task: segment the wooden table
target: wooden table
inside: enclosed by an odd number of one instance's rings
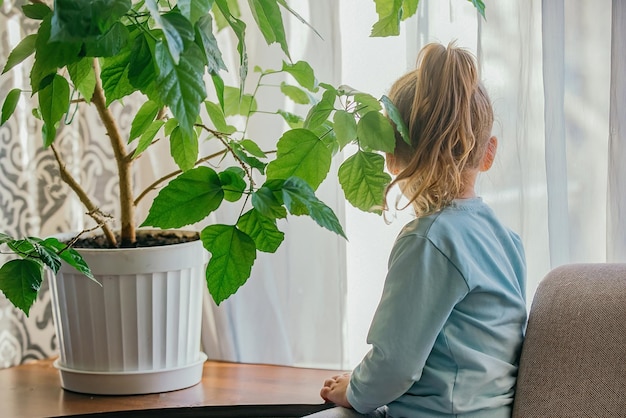
[[[277,366],[207,361],[204,366],[202,382],[187,389],[157,394],[124,396],[94,396],[75,393],[61,389],[58,370],[52,366],[52,360],[41,360],[0,371],[0,418],[26,418],[60,416],[84,416],[93,414],[97,416],[136,417],[175,416],[242,417],[287,417],[300,416],[327,408],[319,396],[319,390],[324,380],[338,371]]]

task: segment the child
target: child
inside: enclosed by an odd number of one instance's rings
[[[392,249],[383,293],[367,337],[372,348],[353,372],[328,379],[321,390],[321,397],[340,406],[314,415],[329,417],[510,417],[519,358],[527,317],[525,297],[525,258],[520,238],[501,224],[492,211],[474,192],[476,176],[492,167],[498,140],[491,135],[493,112],[489,98],[479,79],[473,55],[452,45],[429,44],[419,53],[417,69],[401,77],[392,87],[389,96],[399,110],[410,131],[410,147],[397,133],[395,152],[386,156],[389,171],[396,176],[390,186],[398,185],[418,216],[403,228]]]

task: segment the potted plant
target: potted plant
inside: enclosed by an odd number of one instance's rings
[[[138,265],[152,265],[156,262],[137,262],[141,248],[145,248],[143,227],[154,227],[148,235],[160,237],[160,230],[176,231],[202,221],[225,202],[237,203],[241,214],[233,225],[208,225],[198,233],[169,233],[168,237],[211,254],[208,262],[196,253],[189,258],[200,260],[210,294],[218,305],[248,280],[257,251],[274,252],[285,238],[276,221],[289,215],[307,215],[327,230],[346,236],[334,212],[315,196],[315,190],[327,176],[333,156],[350,143],[358,145],[338,170],[338,179],[349,202],[361,210],[381,212],[383,191],[390,179],[384,171],[382,152],[392,152],[395,145],[394,126],[405,139],[407,131],[391,101],[345,87],[319,83],[307,61],[291,62],[281,13],[291,13],[307,24],[284,0],[256,0],[248,2],[253,22],[245,22],[236,0],[133,1],[129,0],[55,0],[53,8],[42,1],[33,0],[22,8],[27,17],[40,22],[37,32],[26,36],[12,51],[1,73],[7,73],[34,54],[30,75],[30,90],[12,89],[3,102],[0,125],[12,116],[18,102],[29,95],[38,99],[33,115],[41,122],[42,145],[51,151],[58,164],[58,175],[78,197],[100,232],[96,237],[84,237],[86,230],[65,239],[10,236],[0,232],[0,242],[16,257],[0,266],[0,292],[27,314],[44,279],[46,268],[53,273],[53,299],[70,305],[55,308],[55,321],[62,351],[60,367],[73,373],[72,389],[86,386],[77,367],[83,360],[67,360],[63,337],[70,327],[72,335],[108,325],[85,319],[89,312],[70,304],[85,298],[74,293],[81,286],[95,299],[97,293],[143,296],[144,285],[109,284],[111,261],[98,262],[84,246],[102,246],[105,253],[131,251],[132,271],[142,276]],[[59,150],[57,134],[79,108],[93,109],[102,123],[118,169],[118,216],[116,220],[99,209],[102,204],[86,194]],[[257,92],[266,86],[261,82],[280,73],[289,75],[291,81],[277,86],[278,92],[309,108],[307,114],[300,116],[277,109],[272,113],[288,127],[270,150],[264,150],[247,132],[248,120],[260,116]],[[178,170],[141,191],[133,184],[133,166],[152,145],[166,140]],[[280,69],[249,69],[245,30],[254,23],[269,44],[277,43],[286,56]],[[415,13],[418,1],[375,0],[379,20],[372,29],[374,37],[397,34],[399,21]],[[234,86],[226,86],[220,74],[226,69],[215,33],[219,27],[232,31],[237,41],[238,68],[239,82]],[[128,132],[120,130],[111,108],[131,99],[141,103]],[[193,347],[181,366],[161,365],[166,372],[187,373],[192,366],[194,377],[181,377],[187,384],[199,380],[197,365],[202,358]],[[145,219],[136,219],[135,206],[153,189],[159,189]],[[219,151],[202,156],[200,143],[209,140],[222,146]],[[180,266],[178,276],[197,277],[198,266]],[[196,281],[186,286],[191,294],[199,295]],[[170,284],[153,292],[166,298]],[[130,298],[131,306],[156,303]],[[139,331],[144,317],[125,333]],[[178,304],[193,310],[194,302],[187,304],[181,296]],[[105,273],[93,273],[94,265],[105,266]],[[190,321],[187,327],[199,329],[199,322]],[[136,357],[145,348],[131,347]],[[111,387],[120,382],[115,370]],[[75,318],[74,326],[61,322]],[[85,275],[101,285],[84,280]],[[91,303],[90,309],[104,302]],[[194,336],[190,346],[198,345]]]

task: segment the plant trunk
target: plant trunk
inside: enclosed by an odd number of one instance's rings
[[[132,184],[132,159],[127,156],[125,143],[123,139],[119,128],[110,109],[106,105],[106,100],[100,78],[100,69],[98,59],[94,59],[93,66],[96,76],[96,85],[92,101],[96,108],[105,128],[110,141],[118,169],[121,228],[121,246],[133,245],[136,241],[135,206],[134,207]]]

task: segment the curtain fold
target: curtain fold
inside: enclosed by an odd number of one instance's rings
[[[545,128],[545,148],[548,206],[549,245],[551,266],[555,267],[569,262],[570,258],[569,243],[569,224],[568,191],[566,129],[564,109],[565,91],[565,51],[564,28],[565,11],[563,0],[542,0],[542,32],[544,108]]]
[[[626,101],[626,4],[619,0],[613,0],[612,5],[611,38],[610,108],[609,137],[608,201],[607,226],[607,260],[614,262],[626,262],[626,163]]]

